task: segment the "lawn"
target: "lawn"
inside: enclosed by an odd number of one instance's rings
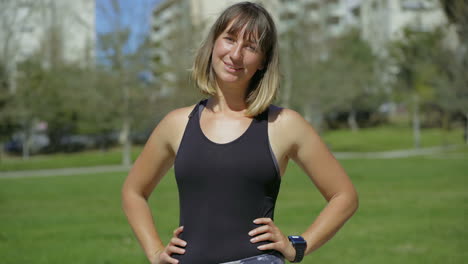
[[[383,151],[403,149],[410,149],[414,147],[413,136],[413,131],[407,126],[386,126],[362,129],[356,133],[349,130],[338,130],[328,131],[323,134],[323,138],[331,150],[338,152],[344,152],[348,151],[357,152],[366,152]],[[421,147],[430,147],[448,145],[459,145],[464,144],[463,139],[463,129],[454,129],[449,131],[445,131],[440,129],[423,129],[421,132]]]
[[[343,164],[360,193],[360,208],[356,214],[331,241],[317,251],[306,257],[304,263],[348,263],[352,264],[399,263],[466,263],[468,256],[466,249],[468,234],[467,218],[468,204],[468,161],[455,157],[447,159],[437,158],[416,158],[385,160],[343,160]],[[85,264],[94,263],[147,263],[139,246],[131,231],[121,210],[119,192],[125,173],[108,173],[103,174],[37,178],[0,179],[0,262],[5,264],[28,263],[40,264],[63,263]],[[310,181],[295,164],[290,164],[286,175],[284,176],[275,215],[275,221],[285,234],[298,234],[304,231],[325,204],[323,199]],[[152,195],[150,202],[160,234],[166,244],[178,222],[178,197],[173,173],[169,172]]]
[[[96,150],[73,153],[61,153],[46,155],[31,156],[29,160],[24,160],[20,157],[16,156],[4,156],[0,163],[0,171],[34,170],[43,169],[50,169],[74,167],[94,166],[105,165],[116,165],[121,164],[122,157],[121,148],[114,148],[107,151]],[[142,149],[141,145],[132,147],[132,157],[134,161]]]
[[[383,151],[405,149],[413,149],[412,132],[410,128],[402,126],[387,126],[372,128],[362,129],[358,132],[354,132],[347,130],[326,131],[322,136],[324,140],[332,151],[337,152],[344,152],[348,151],[355,152]],[[0,159],[0,171],[30,170],[88,166],[105,165],[117,165],[121,163],[121,148],[115,148],[105,152],[99,150],[76,153],[62,153],[51,155],[42,155],[34,156],[28,160],[24,161],[21,157],[5,156]],[[422,147],[429,147],[454,144],[459,145],[463,145],[463,132],[460,128],[447,132],[437,129],[423,129],[421,139]],[[133,160],[135,160],[143,146],[133,146],[132,153]]]

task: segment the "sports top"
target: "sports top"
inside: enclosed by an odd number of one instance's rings
[[[264,241],[251,244],[248,232],[261,225],[252,223],[255,218],[268,217],[273,219],[276,200],[279,192],[281,181],[278,165],[270,146],[268,135],[268,109],[254,118],[245,132],[239,138],[227,143],[216,143],[207,138],[200,127],[200,115],[207,103],[206,99],[199,102],[194,108],[189,117],[174,163],[175,175],[179,193],[180,213],[180,221],[179,226],[184,226],[184,231],[178,236],[187,242],[184,254],[172,254],[173,258],[178,259],[180,264],[212,264],[231,261],[267,253],[280,253],[273,250],[260,250],[256,248],[260,245],[271,243],[271,241]]]

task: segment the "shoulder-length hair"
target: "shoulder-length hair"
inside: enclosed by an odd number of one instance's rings
[[[264,56],[264,61],[263,68],[258,70],[251,79],[249,85],[245,100],[248,107],[246,113],[247,116],[253,117],[263,112],[276,98],[278,92],[280,80],[279,67],[279,58],[277,34],[276,28],[273,20],[269,13],[259,4],[248,2],[242,2],[233,5],[224,10],[212,26],[207,37],[206,37],[197,51],[192,69],[192,78],[203,94],[210,95],[216,95],[217,89],[216,76],[211,64],[213,47],[216,40],[223,31],[232,23],[228,33],[237,34],[245,27],[245,31],[244,38],[252,39],[256,40],[260,49]]]

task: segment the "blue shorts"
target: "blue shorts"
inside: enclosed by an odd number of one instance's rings
[[[278,252],[279,253],[274,253],[257,255],[257,256],[250,257],[234,261],[221,263],[219,264],[261,264],[265,263],[272,264],[283,264],[285,263],[284,258],[282,254]]]

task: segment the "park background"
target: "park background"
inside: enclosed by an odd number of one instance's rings
[[[216,13],[232,1],[83,0],[71,2],[54,0],[0,1],[0,143],[0,263],[148,263],[121,210],[120,191],[123,181],[151,131],[161,118],[172,109],[193,104],[202,98],[189,80],[189,71],[194,51]],[[279,30],[283,79],[280,95],[275,104],[297,110],[314,126],[351,177],[360,195],[360,207],[356,213],[331,241],[305,258],[304,263],[330,262],[343,263],[465,263],[467,259],[468,144],[468,1],[404,0],[271,1],[261,1],[273,14]],[[326,203],[312,183],[296,164],[290,163],[284,177],[276,208],[275,222],[285,234],[300,234],[309,226]],[[178,195],[172,169],[152,194],[150,204],[163,242],[167,243],[178,223]],[[204,16],[201,7],[209,10]]]

